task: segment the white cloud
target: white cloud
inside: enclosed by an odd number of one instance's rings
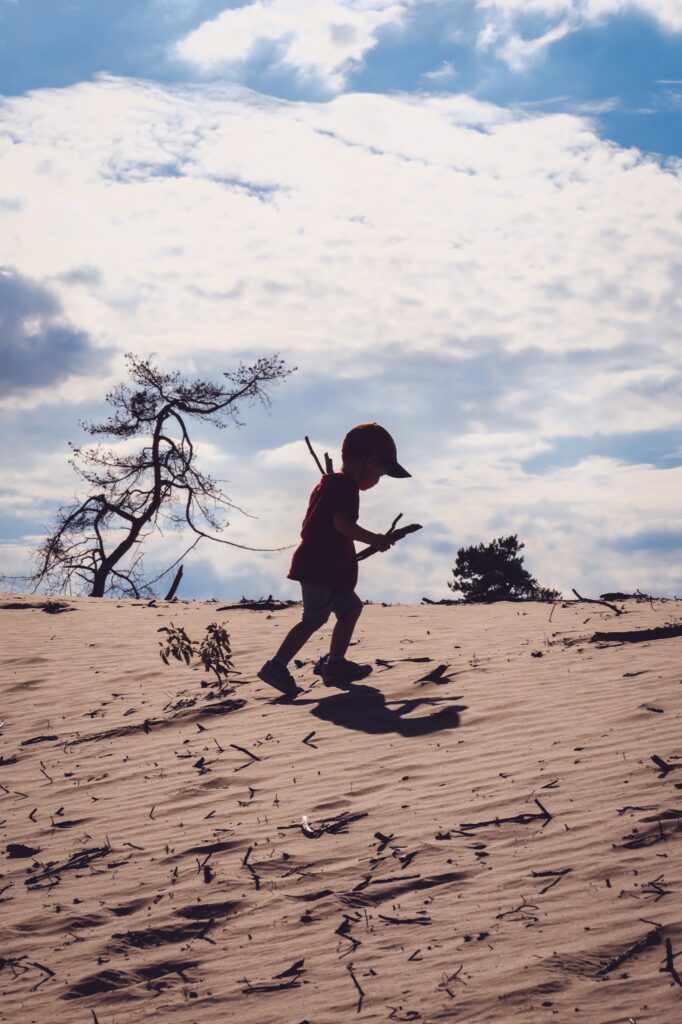
[[[197,66],[204,72],[224,71],[231,66],[240,66],[252,59],[258,59],[264,47],[274,47],[275,56],[268,61],[294,71],[302,77],[318,79],[329,90],[336,91],[342,88],[348,74],[377,43],[380,31],[387,26],[400,27],[411,0],[314,0],[255,0],[241,7],[226,9],[215,18],[205,22],[182,39],[176,46],[176,56]]]
[[[423,73],[421,77],[427,80],[439,82],[437,81],[449,80],[455,77],[457,73],[451,61],[443,61],[439,67]]]
[[[399,508],[427,528],[365,573],[367,596],[413,597],[444,590],[451,555],[433,541],[457,545],[517,530],[528,543],[528,563],[543,581],[561,586],[639,585],[674,584],[675,566],[633,552],[629,563],[606,542],[648,520],[670,530],[678,520],[680,470],[589,460],[536,477],[521,466],[563,436],[679,429],[682,171],[603,141],[583,117],[513,113],[465,96],[341,96],[325,104],[280,102],[234,87],[171,88],[105,78],[99,82],[9,99],[3,103],[0,178],[12,181],[18,206],[1,214],[0,262],[37,282],[48,282],[68,320],[100,346],[159,354],[164,365],[192,371],[194,365],[229,368],[239,356],[278,350],[299,369],[299,399],[271,430],[264,423],[248,449],[252,418],[242,441],[206,442],[202,453],[215,476],[230,476],[229,495],[259,515],[257,522],[235,516],[228,536],[237,542],[272,547],[295,541],[315,472],[299,438],[308,430],[320,455],[354,420],[386,416],[418,485],[388,480],[362,501],[370,527],[389,523]],[[69,498],[73,484],[55,472],[53,431],[46,428],[27,465],[24,447],[6,445],[3,484],[18,508]],[[94,401],[121,375],[120,357],[109,378],[65,386],[60,401]],[[281,593],[288,555],[268,556],[259,579]],[[210,548],[217,570],[228,580],[234,552]],[[287,384],[276,395],[275,410],[288,394]]]
[[[541,36],[530,39],[524,39],[518,33],[514,32],[507,38],[499,50],[499,54],[513,71],[523,71],[534,61],[540,58],[553,43],[572,33],[576,29],[569,22],[564,21],[548,30]]]
[[[535,14],[558,18],[568,17],[577,22],[594,23],[614,15],[625,13],[642,13],[651,17],[659,23],[662,28],[675,32],[682,31],[682,0],[475,0],[477,6],[481,9],[501,15],[508,18],[520,15]]]
[[[655,20],[662,30],[670,32],[682,32],[682,0],[474,0],[476,7],[485,13],[487,20],[477,37],[477,48],[482,51],[493,50],[516,72],[524,71],[556,42],[585,26],[599,24],[618,14],[631,13],[645,14]],[[540,36],[528,38],[517,31],[517,24],[530,15],[545,17],[548,26]]]

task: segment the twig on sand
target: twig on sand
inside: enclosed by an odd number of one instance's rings
[[[507,911],[501,912],[495,915],[497,920],[502,920],[509,918],[519,921],[527,921],[534,922],[538,920],[534,912],[538,910],[538,906],[528,901],[525,896],[522,896],[522,903],[514,907]]]
[[[572,868],[565,868],[567,869],[538,871],[533,870],[531,873],[532,877],[537,878],[547,878],[551,879],[540,891],[540,895],[543,895],[553,887],[558,884],[565,875],[571,872]]]
[[[610,961],[596,973],[598,977],[603,977],[620,967],[624,963],[648,949],[659,944],[661,939],[661,928],[654,928],[647,933],[644,937],[636,942]]]
[[[659,899],[663,898],[667,895],[671,894],[671,890],[665,888],[665,880],[664,875],[659,875],[658,877],[648,882],[642,887],[641,892],[646,895],[654,896],[654,902],[658,902]]]
[[[24,955],[17,958],[8,958],[0,956],[0,972],[7,966],[15,978],[28,973],[30,968],[36,968],[43,976],[38,982],[29,989],[30,993],[35,991],[51,978],[55,977],[55,972],[48,967],[36,961],[30,961]]]
[[[378,839],[380,844],[377,849],[377,853],[382,853],[383,851],[395,836],[395,833],[391,833],[390,835],[385,835],[379,831],[374,834],[374,838]]]
[[[471,823],[460,823],[459,829],[466,831],[474,829],[488,827],[492,825],[498,826],[511,823],[526,824],[540,820],[546,825],[553,817],[550,812],[546,809],[539,799],[535,798],[534,802],[540,809],[540,813],[533,813],[527,812],[514,816],[503,818],[497,818]]]
[[[671,624],[658,627],[626,631],[596,631],[591,638],[591,642],[602,642],[635,643],[676,638],[682,636],[682,624]]]
[[[353,924],[357,922],[358,917],[353,918],[348,915],[344,915],[344,920],[334,932],[341,937],[352,944],[341,956],[344,957],[355,952],[356,949],[361,945],[361,941],[352,936],[351,931]]]
[[[358,1014],[361,1011],[363,1002],[365,995],[364,991],[357,980],[353,968],[353,963],[348,963],[346,968],[351,977],[355,987],[359,994],[357,1010]]]
[[[409,918],[397,918],[379,913],[378,917],[388,924],[397,925],[415,925],[428,926],[432,924],[432,920],[429,916]]]
[[[437,988],[438,991],[444,991],[453,999],[455,998],[455,994],[451,989],[452,982],[458,982],[465,985],[467,984],[463,979],[459,977],[463,969],[464,964],[460,964],[457,970],[453,973],[449,975],[443,973],[442,979]]]
[[[264,993],[273,992],[300,987],[301,984],[297,976],[288,981],[282,981],[273,983],[253,984],[245,977],[241,980],[245,982],[247,987],[242,989],[242,994]]]
[[[669,772],[682,768],[682,763],[673,765],[667,762],[657,755],[653,755],[650,760],[659,768],[660,772],[659,778],[665,778]]]
[[[444,684],[448,682],[452,679],[452,675],[445,675],[450,665],[445,663],[439,665],[424,676],[420,677],[416,682],[420,684],[431,682],[439,684]]]
[[[233,770],[236,772],[248,767],[255,762],[263,760],[259,756],[254,754],[246,748],[235,744],[230,744],[230,746],[247,755],[251,760],[236,768]]]
[[[682,979],[675,967],[674,963],[675,955],[673,952],[671,939],[667,938],[666,941],[666,961],[664,966],[661,970],[670,974],[673,980],[678,986],[682,987]]]
[[[260,877],[254,867],[248,861],[252,851],[252,847],[250,845],[242,861],[242,865],[248,869],[253,878],[256,890],[260,891]]]
[[[302,815],[302,820],[300,825],[288,826],[280,826],[283,828],[299,827],[306,837],[312,839],[316,839],[326,834],[333,834],[346,833],[348,825],[367,816],[367,812],[361,812],[353,814],[348,812],[342,812],[340,814],[320,821],[317,827],[311,825],[307,815]]]
[[[579,602],[592,603],[603,605],[613,611],[618,615],[623,614],[623,609],[619,608],[611,603],[601,599],[593,599],[584,597],[578,593],[576,589],[572,587],[572,590]]]

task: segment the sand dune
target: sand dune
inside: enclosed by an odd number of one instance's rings
[[[569,1022],[679,1024],[682,1014],[682,700],[681,637],[593,641],[595,632],[648,629],[682,621],[680,602],[627,603],[623,616],[590,604],[549,606],[366,607],[352,656],[375,663],[373,675],[347,693],[325,688],[311,670],[324,638],[312,642],[297,676],[305,690],[294,703],[282,703],[255,675],[298,612],[217,610],[214,603],[109,602],[66,598],[63,611],[45,612],[42,601],[7,596],[0,601],[0,1022],[227,1021],[329,1024],[339,1021]],[[238,675],[227,698],[208,702],[197,670],[159,660],[157,629],[173,621],[197,636],[215,619],[228,623]]]

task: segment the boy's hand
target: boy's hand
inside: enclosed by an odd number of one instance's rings
[[[394,538],[386,534],[376,534],[372,542],[372,546],[376,548],[378,551],[383,552],[387,551],[395,542]]]

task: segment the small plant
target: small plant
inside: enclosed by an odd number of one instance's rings
[[[230,691],[227,685],[229,675],[234,669],[229,635],[223,625],[212,623],[208,626],[204,637],[199,641],[192,640],[183,627],[176,626],[171,622],[170,627],[160,627],[158,632],[166,634],[166,639],[159,641],[160,649],[159,654],[165,665],[169,665],[170,657],[189,666],[195,657],[199,658],[206,672],[213,673],[216,679],[202,681],[202,687],[214,687],[217,695],[223,695]]]
[[[192,642],[183,627],[177,627],[171,622],[170,627],[161,627],[158,631],[168,634],[165,644],[163,640],[158,641],[161,647],[160,656],[166,665],[169,665],[169,658],[172,657],[179,661],[183,661],[189,666],[194,652]]]
[[[224,627],[212,622],[207,628],[206,634],[200,643],[197,652],[207,673],[213,672],[216,677],[216,682],[219,687],[223,685],[222,681],[234,668],[231,658],[230,638]]]

